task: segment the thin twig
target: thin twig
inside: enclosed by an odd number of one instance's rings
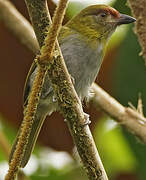
[[[146,62],[146,0],[128,0],[129,4],[133,14],[136,19],[135,33],[137,34],[139,42],[142,48],[142,52],[139,54],[142,55],[145,60],[145,64]]]
[[[39,48],[38,43],[36,40],[36,37],[34,32],[30,24],[17,10],[10,1],[6,0],[0,0],[0,20],[3,21],[3,22],[10,32],[12,32],[19,41],[23,44],[29,49],[35,53],[36,53]]]

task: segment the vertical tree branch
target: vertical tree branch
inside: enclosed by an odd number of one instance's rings
[[[145,60],[145,64],[146,62],[146,0],[128,0],[129,4],[133,14],[136,19],[136,26],[135,31],[138,36],[138,39],[140,44],[142,48],[142,52],[139,54],[142,55]]]

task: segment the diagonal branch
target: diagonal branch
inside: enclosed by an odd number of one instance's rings
[[[97,85],[93,85],[93,88],[95,95],[92,100],[95,106],[100,106],[102,110],[103,110],[108,114],[111,116],[118,122],[124,126],[128,129],[134,134],[141,139],[143,143],[146,143],[146,129],[145,118],[139,113],[134,111],[133,109],[129,108],[123,106],[113,98],[108,95],[105,91],[98,86]],[[22,32],[26,32],[28,31],[32,32],[32,30],[30,31],[26,25],[22,30]],[[37,41],[32,37],[34,36],[30,36],[31,40],[32,38],[32,41]],[[32,44],[32,49],[31,49],[33,52],[34,45],[35,44],[31,42]],[[2,17],[2,12],[0,8],[0,16]],[[15,17],[13,16],[8,16],[13,19]],[[26,19],[23,19],[25,25],[25,23]],[[128,0],[133,3],[136,1],[132,1]],[[26,36],[26,41],[27,39],[29,36]],[[43,37],[39,37],[42,38],[42,43],[43,41]],[[17,25],[18,24],[20,23],[17,23],[18,19],[16,22]],[[31,14],[33,18],[33,16],[35,15]],[[46,19],[47,19],[48,22],[48,16]],[[43,33],[45,34],[45,30]],[[6,12],[10,13],[9,11]],[[1,9],[2,6],[0,6]],[[21,37],[24,38],[24,36]],[[0,3],[2,2],[1,0]],[[17,32],[16,35],[17,37]],[[135,17],[137,17],[136,15]],[[8,27],[9,29],[9,26]],[[14,30],[15,32],[15,29]]]
[[[5,25],[8,29],[10,31],[11,31],[18,40],[34,53],[36,53],[39,48],[34,31],[33,30],[30,23],[23,17],[13,5],[10,1],[6,0],[0,0],[0,19]]]
[[[13,180],[18,172],[21,161],[27,142],[28,137],[29,137],[37,107],[39,100],[41,90],[45,76],[47,72],[49,66],[49,76],[58,98],[58,102],[60,106],[61,111],[66,119],[69,127],[72,134],[79,153],[85,167],[88,175],[90,179],[99,179],[108,180],[102,164],[88,126],[83,126],[85,119],[82,108],[81,103],[75,91],[71,81],[64,62],[63,63],[63,58],[60,51],[58,50],[55,51],[55,58],[52,59],[52,54],[54,49],[56,38],[59,32],[60,27],[62,23],[64,13],[66,8],[67,0],[60,0],[56,13],[53,19],[53,23],[46,36],[43,47],[41,49],[41,55],[36,59],[38,63],[38,71],[35,78],[29,98],[28,103],[23,121],[22,129],[21,130],[13,157],[10,163],[9,168],[8,174],[6,175],[5,180]],[[28,1],[27,3],[34,3],[35,6],[38,1],[31,1],[33,2]],[[61,100],[58,95],[62,96]],[[42,3],[39,0],[38,4]],[[32,5],[31,8],[35,8]],[[58,43],[57,45],[58,49],[59,49]]]
[[[86,121],[83,112],[82,108],[81,103],[75,91],[73,86],[69,75],[67,70],[61,53],[57,41],[56,46],[57,48],[55,52],[55,56],[53,57],[52,62],[48,55],[50,54],[52,56],[51,50],[53,49],[55,44],[50,45],[50,42],[55,42],[57,33],[59,30],[61,23],[60,18],[62,19],[63,17],[60,12],[64,9],[63,7],[63,3],[68,2],[64,0],[59,2],[62,3],[62,7],[59,8],[59,5],[53,20],[53,26],[50,27],[46,38],[43,46],[41,50],[41,54],[39,62],[41,64],[49,64],[49,69],[48,73],[54,89],[58,99],[59,106],[63,115],[67,121],[69,127],[75,143],[87,173],[90,179],[101,179],[106,180],[107,178],[106,174],[103,167],[90,131],[88,126],[83,126],[84,122]],[[26,6],[31,7],[36,8],[32,5],[34,1],[30,2],[29,0],[26,2],[31,4]],[[32,16],[32,20],[34,15],[31,9],[28,10]],[[41,40],[37,35],[38,41],[42,42],[42,38]],[[48,21],[51,22],[51,18],[48,18]],[[41,29],[41,33],[44,34],[44,33]],[[34,21],[33,24],[37,24]],[[41,3],[40,1],[37,3]],[[38,23],[42,23],[41,21]],[[65,3],[64,6],[65,8]],[[56,31],[56,36],[55,34]]]
[[[14,180],[19,169],[25,148],[26,148],[28,137],[29,137],[33,122],[34,116],[35,116],[35,112],[37,108],[39,98],[41,89],[43,83],[43,79],[44,75],[46,72],[46,68],[42,68],[42,70],[39,66],[38,72],[35,78],[32,89],[30,97],[28,101],[28,103],[25,115],[22,123],[21,134],[20,132],[19,138],[17,143],[16,148],[11,161],[9,165],[9,169],[7,174],[5,178],[5,180]]]
[[[91,100],[93,103],[95,107],[99,107],[112,117],[118,122],[125,127],[133,134],[139,138],[143,143],[146,143],[146,119],[142,114],[135,110],[129,107],[125,107],[121,105],[121,104],[108,94],[105,91],[95,84],[94,83],[92,87],[94,94],[94,95]],[[143,109],[139,110],[142,111],[142,110]]]
[[[32,24],[34,30],[40,47],[42,47],[44,42],[45,36],[46,38],[46,33],[48,30],[49,24],[50,26],[50,21],[47,20],[50,19],[51,19],[48,9],[47,1],[45,0],[25,0],[25,1],[28,11]]]

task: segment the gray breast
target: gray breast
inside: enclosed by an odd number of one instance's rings
[[[74,79],[75,81],[75,86],[74,84],[77,93],[80,98],[85,98],[83,97],[88,96],[88,92],[91,85],[94,81],[99,71],[100,65],[101,65],[102,57],[103,56],[101,44],[99,42],[97,47],[93,49],[90,45],[87,44],[87,41],[85,41],[80,38],[78,38],[78,34],[74,34],[67,37],[67,38],[60,42],[61,49],[64,57],[65,62],[69,72]]]

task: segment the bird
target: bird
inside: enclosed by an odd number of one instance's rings
[[[90,96],[90,89],[92,84],[97,76],[100,69],[108,42],[112,34],[113,34],[117,27],[123,24],[127,24],[132,23],[136,21],[136,19],[128,15],[119,13],[117,10],[107,5],[91,5],[82,10],[64,25],[61,29],[58,39],[59,43],[68,71],[71,76],[73,80],[74,87],[81,101]],[[30,157],[35,145],[38,136],[43,123],[47,115],[49,115],[53,112],[59,110],[59,109],[53,88],[49,79],[49,75],[46,75],[42,89],[39,102],[29,138],[21,161],[20,167],[25,167]],[[24,115],[27,104],[34,79],[38,68],[35,62],[34,62],[31,67],[26,80],[24,91]],[[20,128],[12,148],[9,159],[9,163],[11,162],[15,150],[21,130]]]

